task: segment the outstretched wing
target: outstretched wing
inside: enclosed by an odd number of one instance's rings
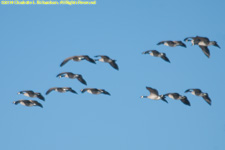
[[[46,96],[47,95],[52,91],[56,89],[57,88],[51,88],[46,92]]]
[[[167,103],[169,102],[165,99],[164,95],[161,99],[163,101]]]
[[[86,81],[83,79],[82,75],[79,75],[77,78],[80,82],[86,85],[87,85]]]
[[[66,64],[69,60],[73,59],[75,56],[71,56],[73,57],[69,57],[64,60],[60,65],[60,67],[61,67]]]
[[[170,63],[170,61],[167,57],[165,53],[163,53],[163,55],[161,57],[162,59]]]
[[[95,60],[94,60],[88,56],[86,55],[82,56],[85,57],[83,58],[90,62],[96,64]]]
[[[199,44],[199,46],[207,57],[209,58],[210,56],[210,52],[207,46],[200,46]]]
[[[29,101],[34,105],[32,106],[38,106],[42,108],[43,108],[42,104],[36,101],[32,100]]]
[[[110,95],[110,93],[104,90],[102,90],[102,93],[108,95]]]
[[[114,69],[119,70],[118,66],[115,62],[115,60],[113,60],[113,61],[109,63]]]
[[[68,89],[68,90],[73,93],[78,94],[76,91],[71,88]]]
[[[211,104],[211,100],[208,95],[204,95],[206,96],[203,96],[203,98],[210,106]]]
[[[181,101],[182,102],[186,105],[191,106],[190,102],[188,101],[187,97],[182,98],[180,99]]]
[[[184,39],[185,42],[190,41],[191,41],[191,39],[195,38],[193,37],[188,37]]]
[[[38,98],[44,101],[45,101],[45,98],[40,94],[42,93],[38,93],[37,96]]]
[[[179,45],[186,48],[186,45],[181,41],[176,41],[180,44]]]
[[[146,88],[150,93],[150,95],[157,95],[158,97],[158,91],[157,90],[150,87],[146,87]]]

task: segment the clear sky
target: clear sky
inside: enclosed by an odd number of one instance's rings
[[[187,1],[173,0],[142,1],[134,0],[97,0],[97,4],[92,6],[38,5],[0,5],[0,26],[1,76],[0,80],[1,86],[0,117],[0,150],[7,150],[100,150],[184,150],[225,150],[225,101],[224,97],[225,73],[225,46],[224,41],[225,37],[224,0],[191,0]],[[198,46],[191,46],[191,43],[185,43],[188,48],[178,47],[173,48],[162,45],[155,45],[161,40],[183,40],[187,36],[205,36],[212,40],[217,41],[221,49],[210,45],[211,59],[207,58]],[[145,86],[156,88],[162,94],[173,92],[177,92],[188,97],[191,107],[185,105],[179,101],[167,98],[169,103],[139,98],[143,95],[150,95]],[[69,62],[63,67],[58,66],[67,57],[87,54],[92,58],[96,55],[106,55],[117,60],[119,71],[115,70],[108,64],[100,62],[93,64],[86,61],[78,62]],[[208,105],[202,98],[183,92],[189,88],[199,88],[208,93],[212,101],[212,106]],[[56,78],[57,73],[67,71],[82,74],[87,83],[87,87],[75,79],[61,78]],[[29,99],[38,100],[45,108],[15,105],[11,102],[20,99]],[[31,90],[42,93],[45,97],[46,102],[16,94],[22,90]],[[143,51],[153,49],[166,53],[171,63],[166,62],[159,58],[141,54]],[[112,95],[94,95],[87,93],[82,94],[80,90],[85,87],[106,89]],[[46,96],[45,93],[49,88],[70,86],[79,94],[53,92]]]

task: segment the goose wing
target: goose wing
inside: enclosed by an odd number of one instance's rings
[[[67,63],[67,62],[77,56],[71,56],[73,57],[69,57],[64,60],[60,65],[60,67],[61,67]]]
[[[163,53],[163,55],[161,57],[162,59],[170,63],[170,61],[167,57],[165,53]]]
[[[90,62],[96,64],[95,60],[94,60],[88,56],[87,55],[83,55],[84,59],[85,59]]]
[[[208,95],[204,95],[206,96],[203,96],[203,98],[210,106],[211,104],[211,100]]]
[[[180,44],[179,45],[186,48],[186,46],[182,41],[178,41],[176,42]]]
[[[37,97],[38,98],[42,100],[45,101],[45,99],[40,92],[39,94],[38,92]]]
[[[32,100],[29,101],[34,105],[32,106],[38,106],[42,108],[43,108],[42,104],[36,101]]]
[[[86,81],[83,79],[82,75],[79,75],[77,78],[80,82],[86,85],[87,85]]]
[[[182,103],[184,103],[186,105],[191,106],[191,105],[186,96],[180,99]]]
[[[102,93],[108,95],[110,95],[110,93],[104,90],[102,90]]]
[[[68,88],[68,92],[69,91],[73,93],[78,94],[76,91],[71,88]]]
[[[56,89],[55,87],[51,88],[46,92],[46,96],[47,95],[52,91]]]
[[[146,88],[150,93],[150,95],[154,95],[158,96],[158,91],[157,90],[150,87],[146,87]]]
[[[209,58],[210,56],[210,52],[207,46],[200,46],[199,44],[199,46],[207,57]]]
[[[118,66],[115,62],[115,60],[113,60],[113,61],[109,63],[114,69],[119,70]]]

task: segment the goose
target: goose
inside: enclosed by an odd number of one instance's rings
[[[188,37],[183,40],[187,42],[190,41],[191,41],[192,45],[199,45],[199,46],[207,57],[209,58],[210,56],[210,52],[208,48],[208,46],[213,45],[219,48],[221,47],[216,43],[218,42],[214,41],[210,41],[207,37],[203,37],[198,36],[194,37]]]
[[[181,102],[182,102],[186,105],[191,106],[191,105],[186,96],[183,96],[177,93],[168,93],[164,95],[167,96],[173,99],[177,100],[181,100]]]
[[[36,97],[44,101],[45,101],[45,98],[40,94],[42,93],[35,93],[34,91],[30,90],[24,90],[26,91],[21,91],[16,94],[23,94],[25,96],[29,97],[36,98]]]
[[[154,100],[162,100],[167,103],[168,103],[167,100],[166,100],[164,95],[159,95],[157,90],[150,87],[146,87],[146,88],[150,93],[150,95],[148,96],[141,96],[141,98],[148,98]]]
[[[109,95],[111,94],[103,89],[91,88],[84,88],[86,89],[81,89],[82,94],[83,93],[87,91],[89,93],[98,95],[99,94],[104,94]]]
[[[161,53],[156,50],[148,50],[141,53],[144,54],[150,54],[151,56],[160,57],[164,60],[170,63],[170,61],[167,57],[165,53]]]
[[[118,66],[115,62],[117,61],[115,60],[114,60],[108,57],[109,56],[102,55],[98,55],[94,57],[102,57],[98,59],[95,59],[95,61],[105,62],[110,64],[114,69],[119,70]]]
[[[19,100],[12,102],[16,105],[20,103],[22,105],[30,107],[34,106],[38,106],[42,108],[43,108],[42,104],[34,100],[26,100],[23,99]]]
[[[181,46],[186,48],[186,45],[181,41],[161,41],[156,45],[160,45],[163,44],[163,45],[172,47]]]
[[[204,93],[199,89],[188,89],[184,92],[186,93],[190,92],[192,94],[197,96],[201,96],[210,106],[211,104],[211,100],[208,95],[208,93]]]
[[[71,72],[61,72],[63,73],[59,73],[56,77],[63,78],[61,77],[65,77],[68,78],[73,79],[77,78],[80,82],[86,85],[87,85],[86,81],[83,79],[82,75],[78,74],[74,74]]]
[[[82,55],[78,56],[74,56],[66,58],[60,65],[60,67],[61,67],[66,64],[69,60],[77,61],[78,62],[85,59],[86,60],[90,62],[95,64],[96,63],[95,60],[94,60],[87,55]]]
[[[75,92],[71,87],[52,87],[54,88],[50,88],[46,93],[47,96],[51,91],[55,90],[53,91],[56,91],[62,93],[69,92],[67,91],[77,94],[76,90]]]

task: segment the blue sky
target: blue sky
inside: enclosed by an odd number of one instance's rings
[[[0,116],[1,120],[0,127],[0,149],[9,150],[47,150],[51,149],[82,150],[134,150],[138,149],[145,150],[153,149],[160,150],[188,150],[192,149],[221,150],[225,149],[225,127],[224,110],[225,102],[223,96],[225,80],[224,60],[225,36],[224,27],[225,1],[221,0],[195,0],[185,1],[173,0],[169,1],[163,0],[151,1],[145,0],[141,1],[131,0],[118,1],[112,0],[105,1],[97,0],[97,5],[87,6],[36,6],[0,5],[0,24],[1,76],[0,80],[1,86]],[[50,87],[70,86],[79,94],[53,92],[45,96],[46,102],[39,101],[43,104],[44,108],[12,105],[12,102],[19,99],[30,99],[22,95],[16,95],[20,90],[33,90],[44,94]],[[198,46],[191,46],[191,43],[185,43],[187,48],[179,47],[171,48],[163,45],[157,46],[158,42],[164,40],[182,40],[188,36],[205,36],[212,40],[217,41],[221,49],[210,45],[211,59],[207,58]],[[146,85],[158,89],[160,94],[175,92],[186,95],[191,103],[191,107],[185,106],[180,102],[167,98],[169,104],[159,101],[155,101],[148,99],[143,99],[139,97],[150,93],[145,89]],[[60,63],[67,57],[86,54],[92,57],[96,55],[107,55],[116,60],[120,70],[115,70],[108,64],[99,62],[95,65],[86,61],[78,62],[68,62],[64,67],[59,67]],[[208,105],[203,99],[183,92],[189,88],[199,88],[208,93],[212,101],[212,106]],[[87,87],[77,81],[66,78],[56,78],[57,73],[66,71],[82,74],[87,83]],[[112,96],[104,95],[92,95],[88,93],[82,94],[79,90],[86,87],[102,88],[110,92]],[[143,51],[153,49],[166,53],[171,63],[166,62],[159,58],[141,54]]]

